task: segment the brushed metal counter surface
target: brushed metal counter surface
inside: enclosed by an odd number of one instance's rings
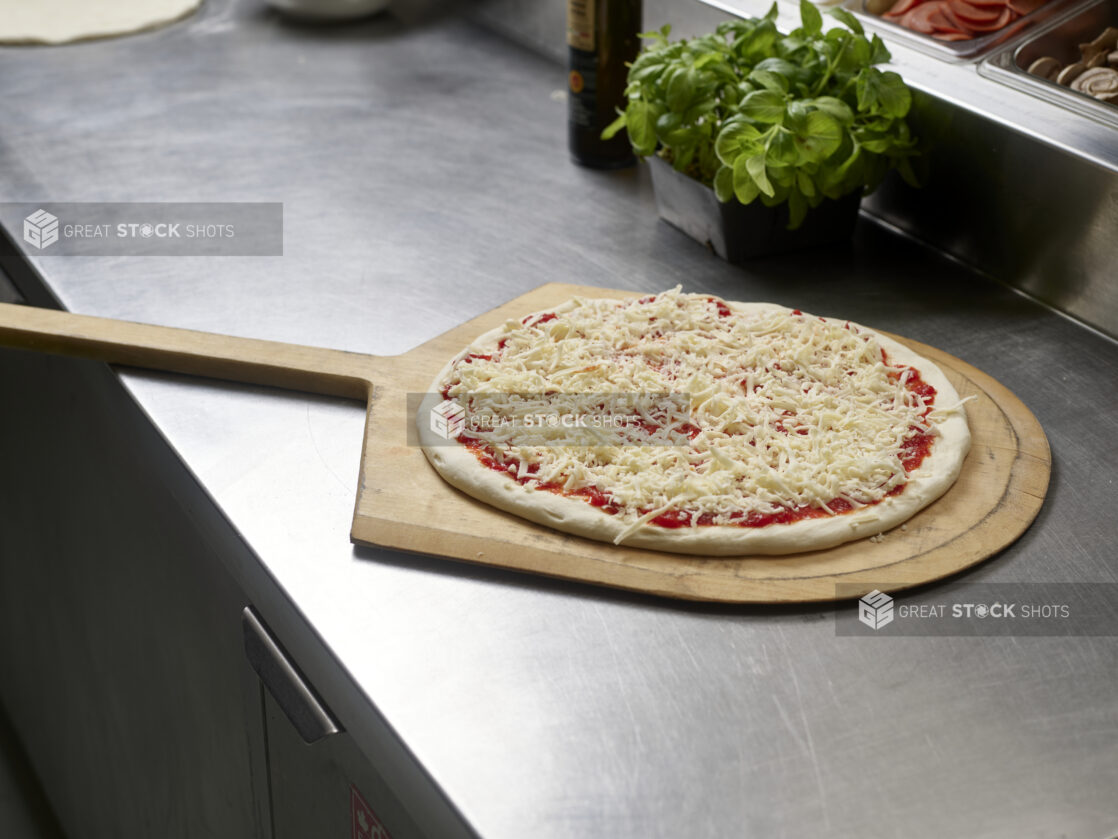
[[[1111,638],[839,638],[830,608],[706,608],[350,546],[348,538],[364,419],[359,404],[124,370],[123,382],[249,547],[228,559],[270,625],[347,729],[360,741],[374,706],[474,831],[487,839],[704,836],[1108,837],[1117,834],[1118,640]],[[644,169],[605,174],[579,169],[566,160],[562,70],[450,16],[404,25],[387,16],[344,28],[296,27],[253,4],[208,3],[195,20],[138,37],[57,49],[0,49],[0,189],[6,201],[283,201],[286,255],[274,258],[27,258],[42,282],[22,269],[11,272],[25,297],[41,304],[51,294],[73,311],[379,354],[401,352],[544,281],[558,280],[646,290],[670,287],[780,303],[859,321],[936,345],[999,378],[1033,410],[1049,434],[1055,465],[1048,501],[1034,526],[1011,548],[964,576],[965,581],[1115,581],[1118,345],[877,226],[861,222],[852,250],[785,257],[734,269],[658,220]]]

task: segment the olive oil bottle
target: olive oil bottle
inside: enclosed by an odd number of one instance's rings
[[[618,107],[623,107],[628,65],[636,56],[640,46],[641,0],[568,0],[567,35],[569,49],[568,98],[569,147],[572,158],[579,164],[596,168],[617,168],[630,165],[635,161],[627,135],[623,130],[606,142],[599,135],[616,117]]]

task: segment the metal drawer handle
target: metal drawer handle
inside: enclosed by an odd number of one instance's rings
[[[341,727],[282,649],[251,606],[246,606],[242,613],[245,653],[252,667],[305,743],[312,744],[341,731]]]

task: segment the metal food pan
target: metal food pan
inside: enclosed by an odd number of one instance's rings
[[[925,34],[913,31],[894,23],[867,9],[869,0],[844,0],[842,7],[854,12],[872,29],[880,33],[883,37],[901,42],[908,46],[944,60],[961,62],[979,60],[998,47],[1012,43],[1027,30],[1072,7],[1082,4],[1083,0],[1050,0],[1038,9],[1022,17],[998,31],[966,41],[942,41]]]
[[[1066,64],[1076,60],[1080,55],[1078,45],[1090,41],[1108,26],[1118,26],[1118,0],[1094,0],[1075,11],[1053,21],[1033,34],[1027,40],[992,55],[979,66],[979,74],[1097,120],[1118,127],[1118,107],[1045,79],[1027,73],[1027,68],[1039,57],[1050,56]]]

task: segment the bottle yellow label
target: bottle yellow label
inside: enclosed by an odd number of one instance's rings
[[[595,51],[595,0],[568,0],[567,31],[567,44],[572,48],[591,52]]]

